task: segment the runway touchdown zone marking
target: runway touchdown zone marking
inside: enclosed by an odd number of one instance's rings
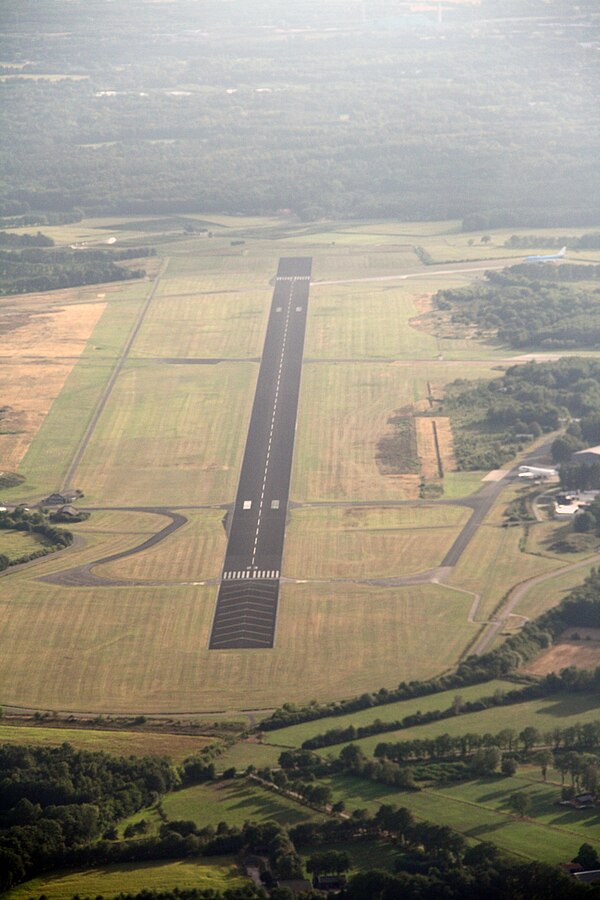
[[[267,649],[273,647],[279,591],[279,583],[297,409],[306,321],[304,314],[307,310],[311,263],[311,258],[282,258],[279,263],[279,272],[287,273],[276,276],[270,315],[235,505],[230,523],[228,543],[208,649]]]

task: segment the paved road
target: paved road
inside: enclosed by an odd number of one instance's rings
[[[295,432],[312,259],[303,257],[281,259],[279,264],[235,505],[230,519],[228,542],[209,649],[250,648],[269,648],[273,646]]]

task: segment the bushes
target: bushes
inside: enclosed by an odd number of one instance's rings
[[[39,536],[46,545],[14,559],[10,559],[4,555],[0,555],[0,571],[6,567],[24,563],[70,546],[73,541],[73,534],[69,531],[52,525],[39,513],[29,513],[17,507],[12,513],[0,513],[0,530],[7,530],[20,531]],[[3,560],[8,562],[3,566]]]

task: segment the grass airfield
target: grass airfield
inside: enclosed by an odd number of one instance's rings
[[[435,338],[413,322],[438,288],[468,284],[499,259],[524,255],[502,247],[510,231],[492,232],[488,245],[477,235],[461,234],[458,223],[333,223],[302,225],[284,220],[186,216],[186,221],[213,234],[184,234],[181,218],[96,219],[44,230],[60,244],[117,237],[117,246],[152,245],[166,263],[126,359],[123,348],[152,291],[152,280],[62,292],[61,303],[103,303],[59,395],[48,394],[41,424],[17,466],[26,482],[1,494],[7,502],[36,500],[59,488],[117,363],[123,364],[71,482],[85,493],[83,504],[104,509],[73,529],[78,539],[71,550],[1,575],[4,628],[0,641],[0,701],[6,705],[75,711],[173,712],[270,708],[283,702],[340,697],[435,674],[454,665],[508,589],[523,578],[556,570],[559,590],[561,559],[523,554],[515,528],[508,535],[501,527],[504,498],[452,574],[448,586],[432,584],[389,588],[356,582],[415,573],[438,565],[465,521],[466,510],[434,503],[418,508],[418,481],[382,474],[376,460],[377,445],[395,411],[410,405],[426,409],[429,391],[457,378],[492,378],[513,354],[506,349],[465,339]],[[288,533],[275,650],[208,652],[207,648],[225,539],[224,514],[234,498],[278,258],[289,255],[312,255],[313,273],[292,483]],[[110,581],[98,586],[49,585],[38,578],[134,548],[167,524],[160,510],[178,509],[189,522],[149,550],[93,567],[94,574]],[[444,498],[458,500],[478,489],[484,473],[447,473]],[[38,311],[57,309],[55,292],[35,297]],[[64,338],[45,348],[45,357],[63,358],[67,350]],[[413,247],[422,247],[438,265],[424,266]],[[483,596],[474,622],[469,619],[474,592]],[[383,502],[408,501],[408,507],[384,508]],[[307,505],[335,501],[335,509]],[[357,513],[356,500],[369,506]]]

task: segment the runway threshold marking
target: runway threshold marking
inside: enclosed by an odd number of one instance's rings
[[[312,259],[302,257],[280,259],[275,281],[270,314],[235,504],[229,523],[229,535],[209,645],[209,649],[265,649],[273,647],[279,592],[279,585],[301,370]]]

